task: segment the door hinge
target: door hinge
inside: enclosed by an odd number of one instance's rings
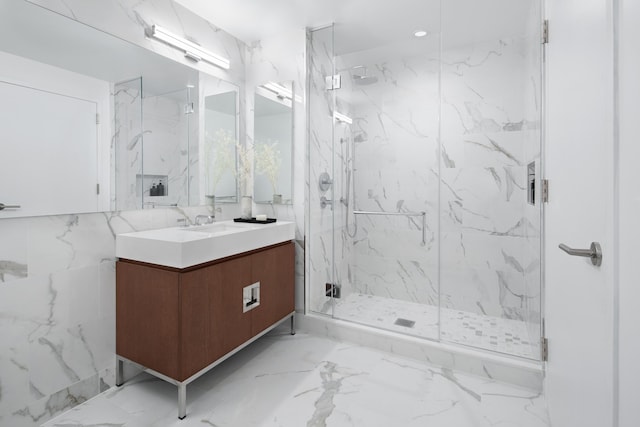
[[[96,115],[96,124],[100,124],[100,116],[97,112]]]
[[[542,44],[548,44],[549,42],[549,22],[548,20],[544,20],[542,27]]]
[[[98,184],[100,183],[96,184],[96,194],[98,194],[99,196],[100,192],[100,184]]]
[[[540,345],[541,355],[541,360],[544,361],[548,361],[549,352],[548,343],[548,339],[545,337],[541,337]]]
[[[548,203],[549,201],[549,183],[548,179],[542,179],[541,184],[542,202],[544,203]]]
[[[337,75],[327,76],[325,78],[326,89],[327,91],[331,90],[340,89],[341,87],[341,75],[339,74],[335,74]]]

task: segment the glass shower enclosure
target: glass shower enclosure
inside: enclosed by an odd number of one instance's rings
[[[541,127],[541,2],[525,1],[506,7],[504,2],[460,2],[424,2],[423,15],[402,32],[396,27],[378,30],[379,38],[361,38],[363,23],[333,25],[308,31],[309,184],[308,193],[309,224],[307,284],[308,310],[314,313],[426,339],[449,342],[531,359],[539,359],[542,316],[541,252],[542,212],[540,185],[542,150]],[[462,3],[470,16],[491,17],[492,25],[471,25],[458,13]],[[416,29],[425,29],[426,36],[413,35]]]

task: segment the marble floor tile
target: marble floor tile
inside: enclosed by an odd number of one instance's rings
[[[187,390],[187,417],[181,421],[177,419],[177,387],[143,373],[118,388],[113,388],[46,423],[45,427],[100,426],[139,426],[294,427],[374,427],[381,426],[480,427],[499,425],[503,427],[549,427],[544,398],[533,391],[429,365],[425,362],[409,359],[348,343],[341,343],[303,333],[291,337],[285,329],[276,329],[237,354],[191,384]]]
[[[365,294],[352,293],[336,301],[335,308],[327,305],[325,314],[334,313],[334,317],[383,329],[423,338],[437,339],[440,332],[442,340],[490,350],[502,353],[536,359],[539,353],[537,343],[530,339],[526,323],[522,321],[502,318],[446,308],[442,307],[439,314],[437,306],[428,305]],[[411,328],[397,324],[398,319],[415,322]]]

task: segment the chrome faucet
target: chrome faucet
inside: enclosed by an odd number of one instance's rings
[[[205,224],[210,224],[214,222],[215,222],[215,216],[213,215],[204,215],[200,214],[195,217],[195,219],[194,224],[197,226]],[[200,221],[204,219],[204,222]]]

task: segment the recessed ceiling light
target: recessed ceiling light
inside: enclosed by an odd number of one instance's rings
[[[427,35],[427,31],[423,30],[418,30],[414,32],[414,36],[417,37],[423,37]]]

